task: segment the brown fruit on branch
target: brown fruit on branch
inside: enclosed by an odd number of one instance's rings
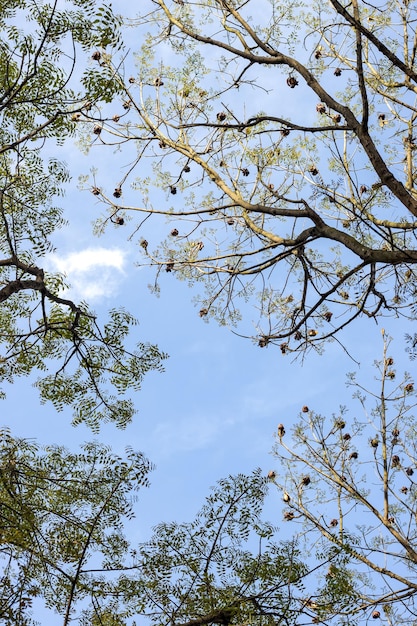
[[[281,439],[285,434],[285,429],[283,424],[281,423],[280,423],[277,428],[278,435]]]
[[[293,76],[289,76],[287,79],[287,84],[290,88],[294,88],[299,84],[297,79]]]

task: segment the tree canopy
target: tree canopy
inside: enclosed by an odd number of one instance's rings
[[[98,74],[91,56],[104,49],[116,51],[120,48],[120,21],[107,6],[80,0],[65,3],[28,0],[0,2],[0,71],[1,87],[0,110],[0,266],[1,340],[0,380],[10,382],[33,371],[43,371],[44,375],[39,384],[42,400],[51,400],[59,410],[66,404],[74,407],[76,423],[83,420],[96,430],[101,419],[112,420],[123,426],[130,420],[134,410],[131,399],[123,396],[129,388],[138,389],[145,371],[160,368],[162,356],[157,347],[141,343],[131,348],[126,342],[128,332],[136,320],[124,310],[113,309],[105,326],[99,324],[93,311],[84,303],[76,303],[64,296],[64,276],[48,274],[42,266],[44,256],[53,250],[52,235],[65,224],[59,200],[70,177],[65,164],[56,157],[56,146],[74,133],[77,118],[81,113],[99,109],[100,103],[110,101],[119,88],[113,77],[113,70],[104,67]]]
[[[410,624],[414,620],[416,591],[416,474],[417,468],[415,420],[416,392],[411,376],[399,377],[389,339],[385,334],[382,359],[375,363],[378,374],[375,383],[366,386],[352,375],[348,378],[360,410],[350,412],[343,405],[328,417],[307,406],[301,407],[297,421],[278,424],[274,452],[276,466],[266,475],[258,469],[250,475],[239,474],[219,480],[192,522],[163,521],[156,526],[150,539],[140,544],[125,535],[126,521],[133,519],[132,492],[148,483],[150,464],[143,455],[128,449],[122,458],[98,443],[84,445],[81,453],[71,453],[60,445],[43,448],[32,442],[15,439],[4,429],[0,443],[0,558],[4,566],[0,596],[0,619],[6,624],[30,624],[38,602],[43,602],[63,618],[63,623],[133,625],[140,622],[176,626],[236,626],[248,623],[258,626],[325,624],[357,626],[375,619],[387,625]]]
[[[255,339],[260,347],[278,343],[282,353],[319,347],[361,316],[401,315],[416,318],[415,285],[417,195],[415,185],[415,6],[388,0],[380,6],[355,0],[346,5],[334,0],[327,5],[269,0],[171,0],[144,0],[134,27],[145,38],[133,72],[123,50],[119,20],[110,7],[85,0],[0,0],[0,232],[0,308],[1,336],[0,381],[8,383],[37,371],[41,401],[51,401],[56,409],[73,406],[75,424],[84,421],[95,431],[104,419],[125,427],[135,411],[129,392],[138,390],[145,372],[160,368],[164,356],[156,346],[140,343],[131,349],[127,335],[136,320],[123,309],[112,309],[103,326],[88,305],[66,298],[64,277],[44,271],[44,256],[53,250],[53,233],[65,223],[58,203],[70,175],[53,148],[78,132],[82,143],[126,148],[133,162],[106,188],[96,170],[82,182],[107,209],[96,229],[128,226],[143,255],[141,262],[156,267],[156,291],[162,271],[205,287],[199,316],[243,326],[242,333]],[[408,375],[399,382],[386,333],[376,389],[349,377],[364,412],[352,418],[343,406],[329,418],[303,405],[296,424],[279,423],[274,453],[280,469],[221,479],[193,521],[158,523],[150,540],[139,544],[126,538],[125,529],[134,517],[132,492],[147,485],[151,462],[129,447],[122,457],[98,442],[84,444],[80,453],[14,438],[7,429],[0,430],[0,622],[25,626],[36,622],[38,605],[55,611],[64,624],[132,626],[139,620],[160,626],[300,626],[314,623],[357,625],[380,619],[390,626],[414,622],[416,610],[416,443],[414,380]],[[269,490],[276,488],[283,508],[279,527],[264,520],[263,510]],[[253,303],[259,319],[248,320],[247,300]],[[411,356],[415,356],[416,340],[409,335]]]
[[[111,575],[127,559],[128,543],[124,535],[125,520],[133,518],[132,496],[139,487],[148,486],[148,475],[152,466],[142,454],[129,449],[123,457],[113,454],[108,447],[98,443],[86,443],[79,453],[70,452],[62,446],[52,445],[43,449],[32,441],[14,438],[7,429],[1,429],[0,441],[0,623],[7,625],[26,625],[38,623],[36,616],[41,607],[47,607],[61,616],[63,626],[72,623],[77,614],[81,624],[86,615],[115,614],[116,602]],[[118,619],[122,620],[123,610],[119,608]]]
[[[101,143],[133,147],[132,165],[110,184],[104,184],[98,173],[89,187],[109,209],[99,227],[111,221],[123,224],[128,216],[135,220],[130,235],[141,247],[142,263],[157,266],[157,288],[161,271],[204,286],[204,293],[197,289],[201,317],[238,325],[238,332],[255,339],[262,347],[274,342],[283,353],[318,347],[362,315],[376,320],[382,314],[415,318],[415,286],[417,197],[415,183],[416,8],[413,3],[390,0],[378,4],[360,1],[320,3],[218,0],[178,1],[153,0],[145,3],[134,25],[144,42],[134,71],[127,67],[118,72],[124,107],[87,124],[90,134],[99,122]],[[165,236],[159,238],[149,218],[163,215],[170,221]],[[243,304],[248,300],[253,306],[251,314]]]
[[[417,512],[415,475],[417,470],[415,417],[416,395],[414,380],[409,374],[398,375],[390,338],[384,334],[383,358],[375,362],[376,380],[364,382],[353,374],[348,377],[348,383],[353,389],[359,411],[342,406],[330,416],[324,416],[307,405],[301,408],[299,418],[293,425],[279,424],[274,452],[280,466],[270,474],[279,491],[284,505],[283,520],[294,525],[294,541],[300,540],[307,553],[329,561],[330,566],[317,574],[323,582],[317,595],[312,594],[309,608],[311,621],[354,625],[367,622],[370,618],[383,620],[387,624],[409,624],[413,622],[416,610],[416,587],[417,554],[415,549]]]

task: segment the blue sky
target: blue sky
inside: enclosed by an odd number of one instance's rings
[[[306,404],[320,413],[337,411],[340,404],[349,404],[351,392],[345,388],[346,373],[359,367],[337,343],[330,344],[322,357],[311,352],[303,363],[273,347],[263,349],[233,334],[230,329],[203,322],[192,302],[194,292],[172,274],[162,276],[162,290],[159,299],[149,292],[148,285],[155,278],[152,270],[135,266],[139,253],[127,240],[129,227],[111,228],[99,239],[92,234],[94,220],[100,215],[101,208],[92,194],[77,188],[78,176],[89,172],[94,163],[101,180],[117,181],[128,159],[126,155],[95,147],[86,155],[70,142],[56,149],[56,155],[66,161],[73,176],[63,203],[70,226],[56,234],[57,253],[47,261],[49,269],[66,273],[73,298],[86,299],[104,320],[107,309],[122,305],[139,319],[140,324],[134,332],[133,340],[157,343],[170,357],[165,363],[165,374],[151,373],[145,378],[142,390],[135,399],[139,413],[125,431],[116,431],[113,426],[103,426],[99,438],[120,451],[128,444],[144,451],[156,465],[151,488],[143,497],[146,506],[138,508],[141,532],[145,537],[152,525],[163,519],[187,520],[198,510],[211,484],[228,473],[247,472],[260,465],[266,472],[275,464],[270,454],[277,424],[281,422],[289,425],[295,421],[301,407]],[[40,406],[31,380],[20,380],[10,389],[3,407],[3,423],[9,424],[15,435],[37,439],[42,443],[64,443],[71,447],[94,437],[84,426],[72,428],[70,411],[57,414],[51,406]],[[398,367],[411,370],[413,366],[404,353],[404,333],[407,329],[401,320],[380,320],[380,325],[365,319],[348,328],[343,335],[344,344],[360,366],[361,375],[369,379],[373,360],[379,358],[382,350],[381,326],[394,335]],[[115,8],[126,14],[134,14],[131,3],[115,2]],[[249,305],[244,314],[250,319],[257,317]],[[255,110],[259,103],[255,98],[250,104]],[[162,225],[164,236],[169,226]],[[130,37],[136,43],[133,30]],[[132,203],[138,199],[132,195]]]
[[[249,471],[259,466],[267,473],[275,464],[270,453],[278,423],[282,422],[289,428],[296,420],[302,406],[306,405],[318,412],[332,414],[342,404],[360,408],[350,400],[351,391],[345,387],[346,372],[357,370],[361,379],[370,380],[373,375],[371,365],[382,353],[381,327],[385,328],[395,339],[393,346],[398,371],[415,368],[404,352],[404,333],[411,330],[400,320],[381,320],[379,325],[366,319],[356,323],[344,332],[343,341],[359,366],[335,343],[330,344],[322,357],[311,352],[303,363],[271,346],[263,349],[233,334],[230,329],[203,322],[192,302],[193,291],[170,274],[163,275],[161,296],[157,298],[148,291],[148,283],[153,282],[153,270],[135,267],[138,251],[125,240],[129,232],[126,228],[110,229],[101,239],[92,235],[92,223],[101,211],[94,196],[77,188],[78,175],[88,173],[93,159],[102,179],[115,177],[115,170],[124,162],[109,150],[95,150],[86,157],[71,143],[56,151],[67,162],[73,176],[63,203],[70,225],[56,236],[57,254],[48,260],[49,268],[66,273],[74,297],[86,299],[104,321],[107,308],[123,306],[136,316],[141,324],[134,331],[133,340],[157,343],[161,349],[169,354],[164,374],[150,373],[145,378],[142,391],[134,398],[139,412],[125,431],[118,431],[112,426],[103,426],[98,438],[120,453],[127,444],[141,450],[155,463],[156,468],[151,477],[151,488],[141,493],[136,507],[138,517],[134,532],[138,540],[147,539],[152,526],[160,521],[189,521],[200,507],[211,485],[225,475]],[[95,437],[83,426],[72,428],[70,412],[56,413],[51,405],[41,406],[31,380],[22,379],[9,389],[7,399],[3,404],[2,423],[10,426],[14,435],[36,439],[42,443],[63,443],[71,449]],[[268,515],[274,523],[281,524],[281,503],[275,497],[268,502]],[[248,305],[244,314],[255,317]],[[132,3],[118,2],[122,10]]]

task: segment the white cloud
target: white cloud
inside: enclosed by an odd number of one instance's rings
[[[126,254],[123,250],[116,248],[99,248],[88,248],[77,252],[73,252],[66,255],[55,254],[48,257],[47,262],[49,271],[56,271],[64,274],[70,286],[69,292],[74,298],[87,300],[88,302],[95,301],[112,296],[119,291],[120,284],[125,274]]]

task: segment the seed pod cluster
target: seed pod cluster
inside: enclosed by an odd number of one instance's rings
[[[299,84],[297,79],[293,76],[289,76],[287,79],[287,84],[290,88],[294,88]]]

